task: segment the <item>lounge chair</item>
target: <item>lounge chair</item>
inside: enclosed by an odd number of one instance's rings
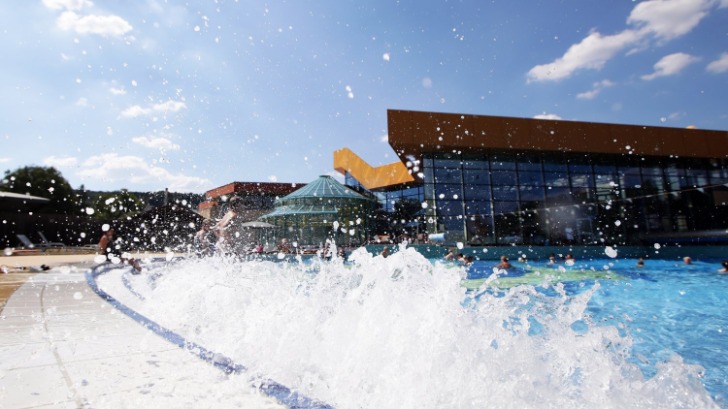
[[[16,234],[17,237],[20,241],[23,247],[27,249],[40,249],[44,250],[48,248],[48,247],[41,243],[37,244],[32,242],[26,235],[22,234]]]
[[[48,247],[55,247],[64,248],[67,246],[63,243],[59,242],[52,242],[48,240],[44,234],[44,233],[39,231],[38,234],[41,239],[43,245],[44,245]]]

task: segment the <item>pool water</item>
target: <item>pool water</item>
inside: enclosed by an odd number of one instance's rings
[[[635,269],[636,260],[610,259],[579,262],[573,267],[513,263],[519,268],[505,275],[493,276],[493,262],[479,261],[466,269],[452,262],[427,259],[411,248],[403,248],[386,258],[358,250],[347,262],[310,260],[306,262],[240,261],[216,257],[149,264],[139,276],[118,269],[98,278],[100,287],[123,303],[189,340],[247,367],[250,380],[270,379],[337,408],[457,408],[588,407],[701,408],[726,407],[727,385],[724,331],[728,277],[717,274],[718,262],[698,262],[688,267],[672,261],[648,260],[644,268]]]
[[[574,266],[533,262],[514,264],[513,272],[505,272],[490,284],[489,293],[494,294],[522,283],[534,285],[546,282],[563,282],[566,294],[578,294],[591,288],[592,283],[599,282],[601,287],[591,295],[585,315],[593,324],[617,327],[622,336],[631,336],[633,341],[630,361],[635,362],[647,376],[654,376],[656,364],[667,361],[678,355],[686,362],[702,366],[701,381],[716,400],[725,406],[728,395],[728,288],[728,274],[719,274],[720,260],[695,261],[688,266],[680,260],[648,260],[643,267],[637,268],[637,259],[603,259],[577,262]],[[469,289],[480,287],[492,273],[494,262],[476,261],[469,270],[465,284]],[[551,288],[541,287],[545,293]]]

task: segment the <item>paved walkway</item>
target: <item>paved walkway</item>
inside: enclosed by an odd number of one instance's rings
[[[47,272],[33,274],[11,295],[0,313],[0,409],[23,408],[132,408],[154,407],[175,408],[281,408],[279,404],[250,386],[245,375],[229,375],[161,338],[101,299],[87,284],[83,260],[80,265],[60,265]],[[48,265],[48,259],[36,260],[25,259],[26,264],[41,262]]]

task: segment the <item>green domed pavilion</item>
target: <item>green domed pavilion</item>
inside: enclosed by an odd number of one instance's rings
[[[365,196],[343,185],[330,176],[323,175],[294,192],[277,200],[273,211],[260,217],[259,219],[276,226],[275,231],[278,240],[286,238],[302,247],[318,247],[328,239],[333,238],[337,245],[345,245],[358,246],[366,243],[372,224],[371,217],[378,204],[376,200]]]

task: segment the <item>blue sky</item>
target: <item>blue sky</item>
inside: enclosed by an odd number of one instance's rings
[[[386,109],[398,109],[618,123],[728,130],[728,0],[651,0],[473,1],[381,0],[266,1],[203,0],[192,2],[153,0],[123,1],[31,0],[0,2],[0,31],[4,62],[0,66],[0,170],[11,170],[28,165],[56,166],[73,186],[97,190],[162,190],[199,193],[233,181],[309,182],[321,174],[332,174],[333,151],[347,146],[375,167],[397,159],[387,142]]]

